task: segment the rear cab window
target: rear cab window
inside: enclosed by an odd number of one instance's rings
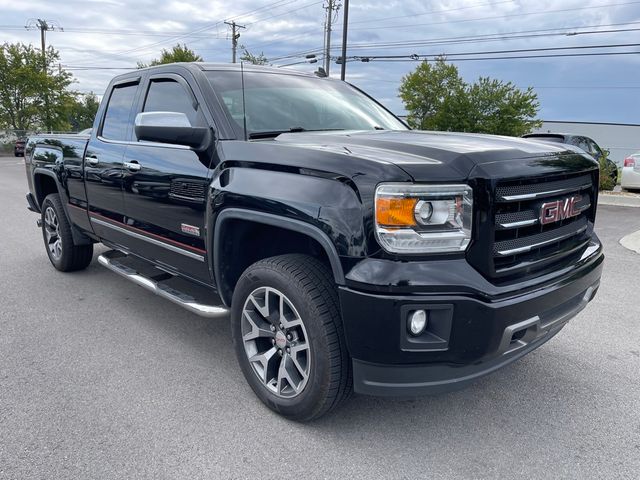
[[[126,140],[130,124],[130,117],[138,86],[137,82],[114,86],[108,102],[102,126],[101,135],[104,139],[122,141]]]

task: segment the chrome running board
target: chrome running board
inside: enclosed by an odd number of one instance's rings
[[[166,272],[142,260],[128,256],[124,253],[116,250],[112,250],[99,256],[98,261],[101,265],[159,296],[168,300],[182,307],[191,312],[204,317],[215,318],[228,315],[229,310],[222,305],[210,305],[207,300],[213,298],[218,299],[217,294],[212,290]],[[172,281],[180,286],[171,286]]]

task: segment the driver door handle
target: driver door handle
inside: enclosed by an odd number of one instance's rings
[[[95,166],[99,164],[99,160],[97,156],[93,155],[87,155],[85,158],[86,162],[91,166]]]
[[[130,171],[135,172],[140,171],[142,167],[137,160],[133,160],[129,162],[124,162],[124,166]]]

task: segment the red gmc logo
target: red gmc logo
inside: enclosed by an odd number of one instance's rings
[[[541,206],[540,221],[542,225],[544,225],[556,222],[579,215],[582,212],[577,208],[577,204],[581,201],[582,197],[580,194],[566,199],[545,203]]]

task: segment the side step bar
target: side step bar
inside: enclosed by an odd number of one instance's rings
[[[194,284],[180,290],[167,284],[172,280],[178,278],[154,267],[141,260],[130,258],[123,252],[113,250],[98,256],[98,262],[110,270],[132,281],[138,285],[200,316],[211,318],[226,316],[229,312],[227,308],[222,305],[209,305],[196,297],[216,297],[215,292]],[[183,285],[192,283],[183,279],[179,279]],[[200,295],[194,294],[191,290],[199,290]],[[146,270],[151,271],[143,273],[139,270]],[[140,266],[144,268],[135,268]]]

